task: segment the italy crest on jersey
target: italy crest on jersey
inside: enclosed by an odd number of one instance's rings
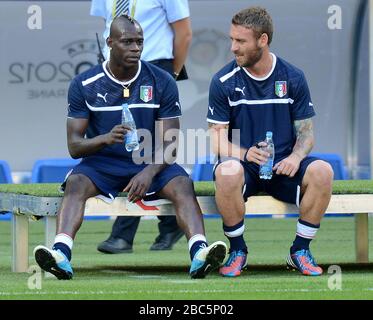
[[[275,84],[275,94],[280,98],[284,97],[287,93],[287,81],[276,81]]]
[[[151,100],[152,100],[153,94],[153,87],[151,86],[140,86],[140,99],[146,103],[147,102]]]

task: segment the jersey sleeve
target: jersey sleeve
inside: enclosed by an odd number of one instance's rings
[[[221,82],[217,77],[213,77],[210,85],[209,94],[209,102],[207,116],[207,120],[209,123],[224,124],[228,124],[230,121],[230,109],[228,100],[228,96],[225,88]]]
[[[95,16],[102,17],[106,19],[106,2],[108,1],[98,0],[92,0],[91,4],[90,13],[91,16]]]
[[[300,120],[307,119],[313,117],[315,113],[311,99],[309,88],[307,82],[303,73],[302,73],[297,86],[294,92],[294,97],[292,97],[293,101],[292,108],[292,114],[293,120]]]
[[[169,79],[164,89],[163,88],[162,96],[160,102],[160,107],[158,113],[158,120],[176,118],[181,116],[181,105],[180,105],[178,89],[175,81],[169,75]]]
[[[188,5],[188,1],[186,0],[177,0],[179,1],[171,0],[161,0],[162,3],[165,10],[168,22],[171,23],[181,20],[190,16],[189,6]]]
[[[82,92],[81,84],[78,81],[76,77],[71,83],[69,88],[68,95],[68,117],[73,118],[83,118],[88,119],[89,117],[89,110],[85,102],[85,100],[84,96]]]

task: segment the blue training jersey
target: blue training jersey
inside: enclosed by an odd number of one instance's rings
[[[155,130],[156,122],[166,119],[177,118],[181,116],[181,109],[178,91],[175,80],[165,71],[145,61],[139,61],[139,69],[134,78],[127,82],[121,82],[114,78],[106,69],[107,60],[101,65],[97,65],[85,72],[76,76],[71,82],[68,94],[68,117],[89,119],[89,123],[86,133],[86,138],[92,138],[110,132],[113,127],[121,123],[122,107],[124,103],[128,104],[135,121],[137,129],[146,129],[151,135],[153,149],[156,131]],[[84,160],[94,164],[99,163],[102,170],[108,172],[119,172],[123,168],[133,163],[131,152],[127,152],[123,143],[110,145],[105,147],[93,155],[85,157]],[[129,97],[123,97],[124,86],[129,88]]]
[[[229,141],[232,141],[232,129],[239,129],[240,146],[247,149],[260,141],[264,141],[266,131],[272,131],[275,148],[275,163],[288,156],[292,152],[296,139],[294,121],[306,119],[315,116],[308,86],[303,72],[287,62],[271,53],[273,60],[272,68],[268,75],[263,78],[254,77],[244,68],[238,66],[235,60],[223,67],[213,78],[210,85],[209,100],[207,119],[208,123],[229,124]]]

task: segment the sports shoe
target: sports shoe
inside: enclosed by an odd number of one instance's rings
[[[56,276],[60,280],[67,280],[72,279],[73,275],[73,271],[70,263],[66,256],[59,249],[57,250],[50,249],[44,246],[40,245],[34,248],[34,253],[35,259],[42,270],[49,272]]]
[[[195,255],[192,261],[189,273],[190,273],[191,278],[195,279],[199,278],[203,278],[212,270],[217,269],[221,265],[224,260],[225,256],[226,256],[227,248],[225,243],[221,241],[217,241],[210,245],[210,246],[199,249]]]
[[[243,250],[239,250],[237,251],[232,251],[230,254],[228,259],[224,265],[220,268],[219,272],[222,276],[229,277],[236,277],[240,275],[242,271],[242,270],[246,265],[247,252],[246,254]]]
[[[184,234],[184,232],[179,228],[173,232],[158,235],[155,241],[150,248],[150,250],[171,250],[173,246]]]
[[[291,268],[291,269],[295,269],[302,273],[304,275],[314,276],[318,276],[322,274],[323,270],[318,266],[311,253],[310,250],[303,249],[291,254],[289,254],[286,260],[288,269]]]
[[[119,238],[115,238],[111,236],[108,239],[102,242],[97,246],[97,250],[103,253],[108,254],[130,253],[132,253],[133,252],[132,245],[127,242],[126,240]]]

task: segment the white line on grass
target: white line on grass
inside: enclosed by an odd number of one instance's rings
[[[118,291],[88,291],[84,292],[76,291],[58,291],[54,292],[50,291],[42,291],[34,290],[36,291],[13,292],[0,292],[0,296],[7,296],[30,295],[120,295],[143,294],[162,294],[193,293],[240,293],[244,294],[247,293],[268,293],[299,292],[309,293],[318,292],[333,292],[328,289],[296,289],[284,288],[282,289],[272,289],[274,290],[266,289],[244,290],[231,290],[227,291],[226,289],[216,290],[190,290],[186,289],[178,290],[147,290],[125,291],[124,290]],[[338,292],[369,291],[373,291],[373,288],[363,288],[359,290],[344,289]]]
[[[143,279],[147,280],[150,279],[155,279],[166,278],[165,276],[157,275],[129,275],[128,278]]]

